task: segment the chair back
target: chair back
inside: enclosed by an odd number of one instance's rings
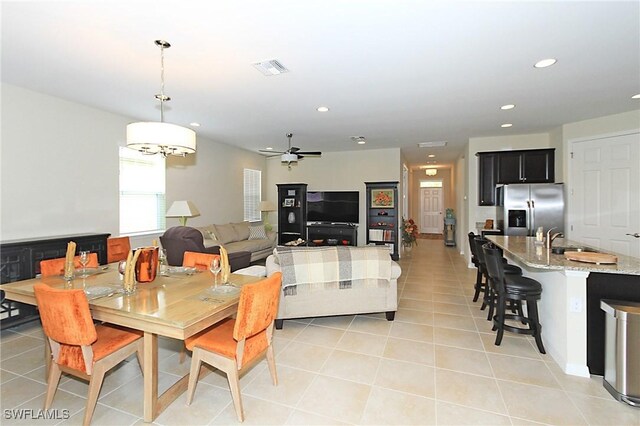
[[[198,270],[208,270],[211,263],[214,258],[220,258],[220,256],[215,254],[202,253],[186,251],[185,250],[183,259],[182,266],[187,267],[194,267]]]
[[[477,267],[479,266],[477,257],[476,253],[477,249],[476,248],[475,241],[476,236],[473,232],[469,232],[468,235],[468,240],[472,256],[471,259],[472,263]]]
[[[206,252],[204,245],[204,240],[201,232],[195,228],[184,226],[178,226],[167,229],[160,239],[162,247],[166,249],[168,265],[178,266],[182,264],[183,258],[185,251],[200,252]]]
[[[96,341],[97,335],[85,293],[82,289],[63,290],[54,288],[44,284],[37,284],[33,287],[42,323],[42,327],[45,335],[56,342],[63,344],[76,346],[89,345]]]
[[[276,272],[271,276],[253,284],[248,284],[243,286],[241,291],[235,325],[233,334],[233,338],[238,341],[254,336],[264,331],[272,325],[277,314],[280,295],[282,276],[281,272]]]
[[[40,262],[40,266],[41,276],[43,277],[59,275],[63,275],[64,269],[65,258],[58,258],[52,259],[44,260]],[[89,253],[89,259],[87,267],[96,268],[99,266],[98,255],[94,252]],[[78,269],[82,267],[79,256],[74,256],[74,268]]]
[[[107,263],[112,263],[127,259],[128,254],[131,249],[129,237],[114,237],[107,239]]]
[[[485,258],[483,250],[483,245],[484,245],[490,242],[486,239],[480,236],[476,236],[474,239],[475,251],[476,258],[478,262],[479,267],[482,273],[486,275],[487,273],[486,269]]]
[[[504,293],[504,264],[502,260],[502,252],[490,242],[483,245],[481,251],[482,249],[487,274],[492,283],[493,287],[497,293]]]

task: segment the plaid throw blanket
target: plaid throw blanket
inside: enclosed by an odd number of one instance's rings
[[[391,278],[391,261],[388,249],[384,247],[277,247],[275,251],[283,274],[282,285],[285,295],[294,295],[301,291],[306,292],[327,289],[344,289],[356,286],[387,286]]]

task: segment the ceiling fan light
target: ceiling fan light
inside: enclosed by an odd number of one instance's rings
[[[295,154],[291,153],[285,153],[281,155],[281,162],[289,163],[293,162],[297,162],[298,158],[299,157]]]

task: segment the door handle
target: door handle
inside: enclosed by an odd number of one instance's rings
[[[628,233],[624,235],[626,235],[631,236],[636,238],[640,238],[640,233],[637,233],[637,232],[633,234]]]

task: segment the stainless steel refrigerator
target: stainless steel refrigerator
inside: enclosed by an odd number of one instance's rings
[[[558,183],[556,184],[507,184],[498,186],[496,191],[497,219],[497,228],[503,230],[505,235],[535,236],[538,227],[542,227],[545,233],[551,228],[557,228],[552,232],[564,232],[564,184]]]

